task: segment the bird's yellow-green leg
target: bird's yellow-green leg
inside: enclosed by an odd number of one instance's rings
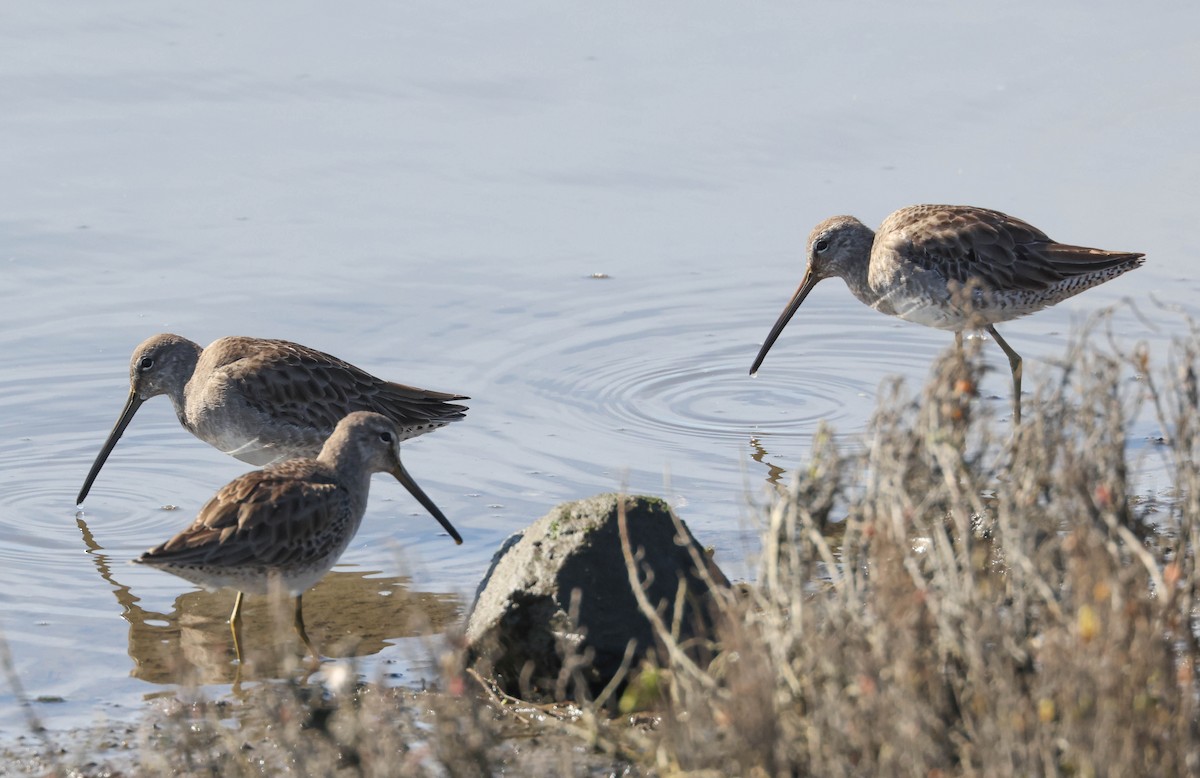
[[[1018,353],[1010,347],[993,326],[989,325],[988,331],[1000,346],[1008,357],[1012,373],[1013,381],[1014,426],[1019,425],[1021,420],[1021,382],[1023,370],[1022,359]]]
[[[229,620],[235,652],[239,665],[243,662],[240,646],[241,608],[244,594],[239,591],[236,598],[234,607]]]
[[[308,650],[311,653],[314,663],[320,663],[320,657],[307,634],[303,618],[302,607],[302,595],[298,595],[296,599],[294,625],[297,633]]]

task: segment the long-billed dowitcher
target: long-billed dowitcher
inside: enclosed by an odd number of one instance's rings
[[[238,590],[230,621],[236,650],[240,659],[239,630],[243,594],[266,594],[274,579],[295,599],[295,628],[308,647],[312,649],[303,624],[302,595],[336,563],[358,530],[367,504],[371,475],[389,471],[434,516],[459,545],[462,537],[401,466],[399,444],[403,436],[400,426],[378,412],[354,412],[339,422],[315,458],[295,458],[240,476],[219,490],[204,506],[190,527],[134,560],[174,574],[208,589],[227,587]]]
[[[164,394],[170,398],[180,423],[195,436],[233,457],[254,465],[266,465],[298,457],[315,457],[340,419],[355,411],[375,411],[395,421],[401,439],[411,438],[463,418],[467,408],[452,401],[469,399],[460,395],[431,391],[386,381],[329,354],[288,341],[241,337],[223,337],[204,348],[186,338],[171,334],[158,334],[141,343],[133,352],[129,368],[130,390],[127,402],[91,468],[78,495],[77,504],[83,503],[98,473],[140,406],[148,399]]]
[[[986,329],[1008,356],[1013,379],[1014,423],[1020,423],[1021,358],[998,333],[993,325],[1033,313],[1140,266],[1145,259],[1142,253],[1108,251],[1058,243],[1034,226],[1000,212],[971,206],[917,205],[892,212],[875,233],[853,216],[835,216],[818,224],[808,236],[807,269],[799,286],[767,336],[749,372],[754,376],[774,342],[814,286],[825,278],[840,276],[858,299],[875,310],[927,326],[954,331],[959,344],[964,329]]]

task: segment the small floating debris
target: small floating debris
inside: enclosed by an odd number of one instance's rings
[[[609,274],[602,272],[594,272],[586,277],[593,279],[599,279],[603,280],[612,278]]]
[[[160,510],[165,511],[174,511],[179,509],[177,505],[171,504],[167,504],[160,506]]]

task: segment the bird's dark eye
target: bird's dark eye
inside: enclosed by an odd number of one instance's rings
[[[138,369],[141,371],[146,371],[153,367],[154,361],[152,357],[148,356],[143,356],[138,363]]]
[[[829,247],[829,240],[822,238],[814,242],[813,249],[818,253],[826,251]]]
[[[389,431],[385,431],[380,433],[380,440],[388,444],[392,444],[394,440],[393,434]]]

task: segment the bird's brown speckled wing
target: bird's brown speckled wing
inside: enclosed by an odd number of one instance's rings
[[[221,348],[228,351],[230,358],[222,360],[227,378],[250,405],[284,423],[291,421],[302,427],[310,426],[319,419],[330,432],[347,413],[361,410],[381,413],[404,427],[434,428],[462,419],[467,408],[452,401],[469,399],[465,396],[427,390],[386,381],[334,356],[288,341],[235,337],[219,340]]]
[[[985,289],[1011,291],[1023,290],[1038,292],[1071,277],[1098,274],[1127,265],[1131,267],[1141,263],[1141,253],[1115,252],[1056,243],[1040,230],[1025,222],[997,211],[967,206],[946,206],[924,205],[902,209],[888,217],[877,233],[898,260],[938,273],[948,280],[964,284],[973,279]]]
[[[317,463],[310,460],[291,460],[279,466],[242,475],[219,490],[203,507],[192,525],[166,542],[146,552],[137,561],[141,563],[188,566],[236,567],[245,565],[286,566],[304,554],[306,545],[298,539],[320,536],[316,526],[328,522],[329,518],[349,510],[349,497]]]

